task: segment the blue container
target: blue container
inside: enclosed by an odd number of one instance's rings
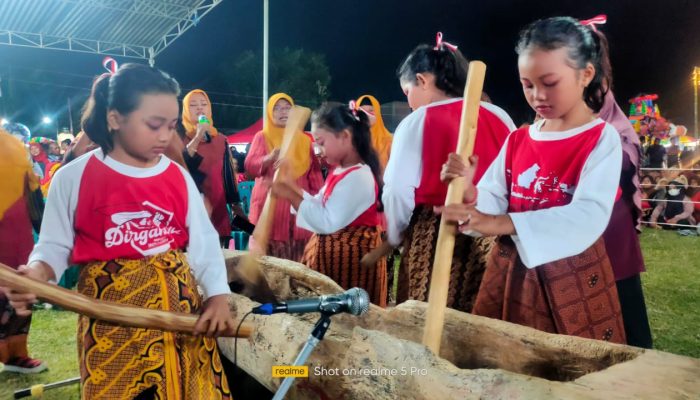
[[[246,232],[238,231],[233,231],[231,234],[235,244],[235,249],[238,250],[245,251],[243,250],[248,250],[249,236]]]
[[[250,201],[252,194],[252,190],[254,186],[254,181],[245,181],[238,184],[238,190],[241,200],[243,209],[247,216],[250,212]]]

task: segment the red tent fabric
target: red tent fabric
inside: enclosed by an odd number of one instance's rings
[[[227,137],[228,144],[246,144],[251,143],[256,133],[262,130],[263,126],[263,122],[262,118],[256,122],[252,125]]]

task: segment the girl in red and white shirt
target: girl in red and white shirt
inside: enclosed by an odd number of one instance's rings
[[[273,193],[290,201],[296,213],[296,225],[314,233],[305,249],[302,263],[313,269],[329,276],[344,288],[361,287],[368,291],[372,302],[382,307],[386,306],[387,291],[386,280],[386,259],[382,258],[377,264],[368,268],[361,266],[360,261],[363,256],[378,246],[381,240],[380,165],[376,152],[372,149],[368,117],[363,111],[356,108],[354,102],[349,106],[335,103],[324,104],[312,115],[312,131],[316,145],[329,164],[333,167],[319,193],[314,196],[300,189],[290,177],[273,185]]]
[[[425,44],[417,46],[404,60],[398,70],[399,81],[413,112],[401,121],[394,134],[389,162],[383,176],[384,183],[383,200],[387,224],[387,241],[393,246],[403,248],[398,274],[397,304],[409,300],[427,301],[440,221],[433,211],[433,207],[444,204],[448,186],[440,181],[440,170],[448,154],[456,150],[463,105],[462,101],[467,72],[467,61],[456,47],[442,40],[439,33],[435,46]],[[461,311],[470,312],[479,287],[485,266],[484,258],[494,240],[464,236],[457,238],[452,261],[451,276],[447,306]],[[497,154],[508,135],[516,128],[507,113],[493,104],[482,102],[480,107],[474,152],[487,162],[479,168],[474,179],[475,184]]]
[[[607,48],[592,28],[569,17],[557,17],[535,22],[522,33],[517,49],[520,78],[527,102],[543,119],[528,127],[513,132],[476,187],[469,178],[476,172],[477,156],[465,164],[457,154],[450,154],[441,176],[446,182],[457,176],[466,176],[468,182],[464,197],[465,203],[437,209],[450,221],[458,222],[461,231],[484,235],[500,235],[496,246],[492,249],[473,312],[479,315],[506,320],[550,332],[625,343],[625,335],[614,277],[602,236],[610,218],[618,189],[622,159],[620,135],[613,127],[597,117],[612,79],[607,68]]]
[[[136,329],[118,326],[82,316],[79,321],[78,343],[83,399],[148,397],[174,399],[205,398],[231,398],[214,337],[233,327],[228,305],[228,289],[224,259],[218,245],[218,235],[209,219],[194,181],[184,169],[163,155],[175,132],[179,109],[177,98],[180,88],[175,80],[157,69],[139,64],[126,64],[113,75],[104,74],[95,81],[82,121],[82,128],[99,147],[58,170],[49,191],[39,240],[21,273],[39,280],[55,280],[71,264],[81,265],[78,287],[80,294],[100,300],[153,309],[200,314],[195,330],[209,337],[193,336],[153,329]],[[11,292],[9,298],[19,314],[27,314],[35,298],[32,294]],[[197,283],[203,288],[205,300],[199,295]]]

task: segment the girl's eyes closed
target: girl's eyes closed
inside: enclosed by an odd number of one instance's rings
[[[175,120],[169,123],[165,121],[161,122],[151,121],[146,121],[146,124],[151,130],[156,131],[160,130],[162,127],[166,126],[170,130],[175,130],[177,126],[177,120]]]
[[[556,82],[543,82],[543,85],[546,87],[553,87],[557,85],[558,83],[558,81],[554,81]]]

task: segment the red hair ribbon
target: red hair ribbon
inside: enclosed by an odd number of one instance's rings
[[[352,113],[356,119],[358,119],[357,110],[357,106],[355,101],[354,100],[350,100],[348,105],[349,109]]]
[[[356,118],[358,117],[357,112],[358,110],[363,112],[368,116],[374,116],[374,113],[368,111],[364,109],[355,102],[357,101],[351,100],[349,103],[349,108],[352,112],[353,114]]]
[[[433,50],[440,50],[440,49],[443,45],[449,49],[450,51],[455,52],[458,48],[458,47],[448,42],[443,41],[443,36],[442,32],[437,32],[436,37],[436,45]]]
[[[105,57],[102,62],[103,67],[113,75],[114,74],[115,74],[118,69],[118,64],[116,60],[111,57]]]
[[[605,14],[601,14],[594,17],[590,19],[581,21],[579,22],[583,25],[588,26],[592,29],[597,32],[597,29],[595,25],[602,25],[606,23],[607,21],[607,17]]]

